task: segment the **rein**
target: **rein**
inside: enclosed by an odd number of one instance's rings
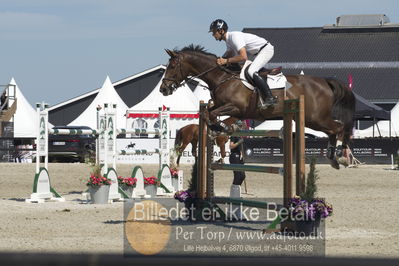
[[[201,84],[199,85],[205,88],[206,88],[212,92],[212,91],[216,91],[222,84],[232,79],[236,79],[241,80],[241,79],[237,74],[222,66],[216,65],[207,70],[204,71],[194,76],[188,77],[190,78],[186,78],[180,83],[178,83],[176,79],[172,78],[164,78],[164,80],[175,82],[171,86],[173,90],[175,90],[179,87],[184,85],[188,83],[188,82],[200,77],[216,69],[216,68],[220,68],[224,71],[229,74],[231,74],[231,76],[227,78],[222,81],[216,86],[214,90],[212,90],[207,86]],[[179,63],[179,68],[180,76],[183,77],[180,60],[179,59],[178,65]]]
[[[163,81],[170,81],[174,82],[170,85],[165,84],[165,86],[174,91],[179,87],[184,85],[193,80],[196,78],[199,78],[212,71],[218,68],[221,68],[225,73],[232,75],[223,80],[212,90],[207,86],[201,84],[199,85],[207,89],[212,93],[210,94],[214,94],[219,87],[224,83],[230,80],[235,79],[241,80],[241,79],[239,75],[223,66],[217,65],[217,64],[214,66],[194,76],[183,78],[183,74],[181,60],[179,56],[177,62],[179,70],[181,80],[183,80],[182,82],[178,83],[177,78],[164,78]]]

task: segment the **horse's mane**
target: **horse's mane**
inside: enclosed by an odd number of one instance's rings
[[[206,55],[216,57],[216,55],[208,52],[207,51],[203,46],[199,45],[198,45],[191,44],[183,48],[179,51],[180,50],[173,50],[176,52],[192,52]]]

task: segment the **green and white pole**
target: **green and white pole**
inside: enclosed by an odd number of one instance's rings
[[[159,108],[160,129],[159,142],[160,140],[159,147],[160,151],[159,156],[159,164],[161,169],[162,169],[164,165],[170,166],[170,156],[169,139],[170,111],[169,113],[170,108],[169,107],[164,109],[163,108]]]
[[[112,183],[110,187],[109,194],[109,201],[118,200],[122,200],[121,191],[119,187],[117,178],[118,176],[116,172],[116,138],[117,134],[116,129],[116,110],[117,104],[104,104],[105,116],[105,134],[104,138],[105,142],[105,158],[104,167],[102,168],[105,173],[105,177],[111,179]],[[109,167],[108,162],[112,162],[112,167]]]
[[[35,202],[40,203],[47,201],[58,201],[62,202],[66,200],[58,193],[55,190],[50,183],[50,177],[48,171],[48,136],[49,132],[48,125],[48,105],[43,103],[41,104],[36,104],[38,131],[36,137],[36,171],[33,183],[33,187],[31,197],[25,200],[26,202],[31,203]],[[40,161],[42,156],[44,157],[45,166],[40,168]]]

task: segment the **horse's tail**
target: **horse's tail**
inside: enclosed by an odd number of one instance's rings
[[[353,123],[354,125],[355,104],[356,102],[355,97],[351,90],[341,81],[334,78],[326,78],[326,80],[332,90],[334,94],[334,101],[332,113],[333,117],[338,120],[342,122],[344,126],[344,143],[348,143],[350,137],[352,133]]]

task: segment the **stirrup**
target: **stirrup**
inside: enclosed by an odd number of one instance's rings
[[[273,96],[273,97],[268,98],[264,101],[260,96],[260,100],[258,106],[261,109],[266,109],[271,106],[275,105],[277,102],[277,98]]]

